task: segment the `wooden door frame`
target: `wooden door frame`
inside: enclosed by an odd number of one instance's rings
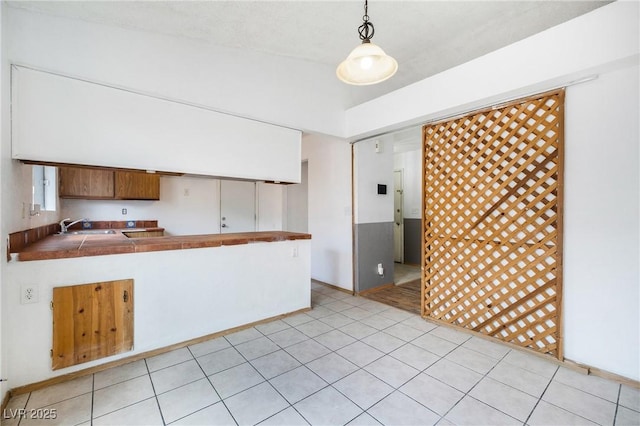
[[[399,263],[404,264],[405,253],[404,248],[404,216],[405,218],[404,209],[404,167],[399,169],[394,169],[393,174],[394,172],[394,231],[395,233],[395,208],[396,210],[395,201],[395,194],[397,190],[395,186],[395,173],[400,171],[401,187],[400,200],[402,216],[400,226],[401,231],[400,238],[400,257],[401,259]],[[394,260],[395,262],[395,235],[394,233]]]

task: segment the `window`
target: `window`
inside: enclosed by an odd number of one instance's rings
[[[57,199],[56,194],[56,171],[57,171],[56,167],[34,165],[32,168],[32,195],[31,208],[32,214],[37,214],[38,211],[55,211]]]

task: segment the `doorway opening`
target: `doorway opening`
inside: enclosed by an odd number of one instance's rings
[[[228,233],[251,232],[256,231],[256,183],[248,181],[220,180],[220,232],[223,234]]]
[[[403,264],[397,263],[395,264],[394,279],[394,283],[396,286],[401,285],[418,280],[419,281],[421,277],[420,269],[421,271],[420,265]]]
[[[422,178],[421,167],[422,137],[421,126],[387,135],[388,139],[393,141],[393,150],[387,154],[393,156],[393,243],[393,257],[394,263],[393,286],[387,286],[371,293],[366,293],[365,297],[414,313],[420,314],[421,254],[421,184]]]

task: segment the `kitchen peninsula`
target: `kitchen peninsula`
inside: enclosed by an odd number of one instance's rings
[[[12,389],[116,361],[172,348],[222,332],[310,308],[310,235],[276,232],[242,234],[170,236],[140,238],[119,227],[111,234],[54,235],[60,228],[55,224],[10,235],[7,265],[3,272],[4,294],[3,317],[12,320],[3,330],[3,341],[13,343],[3,348],[3,358],[10,367],[4,373]],[[147,200],[139,203],[157,203],[176,213],[187,195],[171,199],[172,192],[145,194],[117,191],[117,172],[137,172],[164,177],[183,175],[264,182],[297,183],[301,181],[301,130],[215,111],[205,107],[99,83],[12,65],[11,155],[14,167],[19,168],[17,160],[30,164],[105,170],[108,191],[93,191],[92,180],[74,179],[63,170],[58,194],[61,198],[92,199],[97,204],[111,200]],[[100,283],[132,282],[132,290],[120,295],[120,302],[133,303],[133,349],[98,359],[80,356],[79,364],[52,370],[53,330],[52,323],[57,313],[51,307],[55,289],[89,284],[104,288]],[[75,322],[66,334],[76,339]],[[77,308],[59,319],[81,314]],[[134,230],[158,226],[143,224]],[[179,189],[181,194],[189,194],[187,187]],[[95,329],[87,328],[87,333],[100,334]]]
[[[278,231],[142,238],[127,238],[125,229],[106,234],[49,235],[22,248],[7,264],[7,274],[12,285],[7,296],[21,301],[21,287],[34,285],[37,290],[34,303],[8,304],[8,315],[22,326],[7,330],[12,341],[23,341],[23,345],[13,345],[6,350],[17,365],[13,365],[10,378],[13,389],[117,360],[171,347],[249,324],[308,309],[310,305],[310,235]],[[133,350],[104,358],[53,371],[50,351],[53,345],[51,302],[54,288],[132,278],[134,285],[134,329]],[[27,340],[19,336],[31,336]]]
[[[179,236],[143,237],[135,238],[127,235],[149,231],[149,227],[143,230],[137,229],[118,229],[108,233],[99,232],[93,233],[71,233],[67,235],[53,234],[26,247],[17,254],[17,261],[26,261],[69,258],[115,254],[149,252],[154,251],[177,250],[238,245],[260,242],[272,242],[294,240],[306,240],[312,237],[308,234],[279,231],[270,231],[224,234],[214,234]]]

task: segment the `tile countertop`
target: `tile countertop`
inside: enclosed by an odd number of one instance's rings
[[[24,248],[17,255],[17,261],[26,261],[56,259],[117,254],[213,247],[247,244],[255,242],[270,242],[303,239],[312,239],[310,234],[279,231],[249,232],[245,233],[153,237],[129,238],[123,233],[140,231],[143,229],[117,229],[115,234],[51,235]],[[164,228],[144,228],[145,231],[161,230]]]

